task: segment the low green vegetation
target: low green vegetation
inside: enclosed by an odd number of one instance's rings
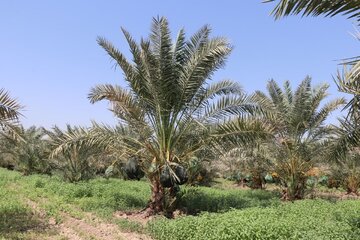
[[[0,218],[0,239],[32,239],[23,237],[39,228],[44,224],[34,213],[29,201],[34,202],[39,208],[44,210],[47,218],[54,217],[57,223],[62,223],[62,217],[60,213],[64,212],[78,219],[83,219],[87,212],[94,214],[109,222],[116,224],[121,231],[151,234],[154,239],[282,239],[360,239],[360,200],[332,201],[318,200],[305,200],[293,202],[280,202],[278,191],[253,190],[200,187],[183,187],[179,195],[179,203],[180,209],[189,214],[194,214],[198,216],[190,216],[184,215],[174,219],[156,218],[144,226],[140,223],[129,219],[115,218],[113,214],[117,211],[129,211],[143,209],[148,202],[150,191],[149,183],[145,181],[131,181],[97,178],[92,180],[75,183],[65,182],[59,178],[42,175],[23,176],[19,173],[0,168],[0,215],[5,217]]]
[[[30,208],[24,201],[24,200],[16,189],[14,189],[14,182],[20,179],[20,175],[16,172],[12,172],[0,169],[0,239],[23,239],[24,232],[31,230],[38,230],[42,228],[42,224],[38,217],[34,215]]]
[[[354,239],[360,239],[360,230],[359,226],[360,214],[360,206],[359,201],[345,201],[336,203],[332,203],[322,200],[304,200],[291,203],[285,203],[280,205],[267,208],[261,208],[257,207],[240,210],[233,210],[226,213],[204,213],[197,217],[190,216],[179,218],[175,220],[167,220],[167,219],[151,222],[149,228],[152,236],[156,239],[181,240],[184,239],[233,240],[237,239],[241,240],[270,239]]]
[[[75,215],[77,211],[68,206],[70,205],[75,206],[81,210],[97,213],[100,217],[111,217],[111,214],[116,211],[123,211],[140,210],[147,206],[150,193],[150,187],[148,182],[144,181],[127,181],[119,179],[110,179],[98,178],[77,183],[71,183],[65,182],[59,178],[42,175],[21,176],[18,172],[13,172],[0,168],[0,172],[5,186],[19,190],[27,198],[39,202],[39,199],[48,199],[48,201],[42,201],[43,207],[48,210],[49,215],[56,215],[57,210],[67,211]],[[267,191],[253,190],[219,189],[204,187],[183,187],[178,195],[179,200],[178,205],[182,207],[185,211],[191,214],[195,214],[203,211],[218,212],[223,212],[233,208],[239,209],[258,206],[263,207],[280,203],[277,193]],[[11,198],[11,194],[6,194]]]
[[[1,214],[0,223],[0,231],[2,232],[7,231],[11,231],[13,227],[15,222],[24,223],[28,222],[31,218],[29,209],[22,204],[19,200],[20,199],[14,199],[13,195],[14,195],[12,192],[6,189],[2,186],[0,186],[0,216]],[[1,185],[3,184],[2,182]]]
[[[0,173],[4,178],[8,177],[12,177],[11,186],[19,189],[24,196],[34,201],[41,199],[48,199],[48,201],[41,202],[47,210],[52,214],[56,214],[56,210],[63,210],[77,213],[69,209],[69,205],[74,205],[81,210],[94,212],[105,217],[118,210],[127,211],[140,209],[146,207],[150,192],[149,183],[142,181],[135,182],[118,179],[105,179],[99,178],[87,181],[76,183],[71,183],[65,182],[59,178],[40,175],[22,176],[18,173],[0,169]]]
[[[279,204],[279,194],[275,192],[256,190],[250,190],[220,189],[201,187],[187,187],[182,190],[179,195],[179,200],[178,204],[180,209],[189,214],[196,214],[200,212],[206,211],[211,212],[222,212],[227,211],[231,209],[240,209],[252,207],[265,207]]]

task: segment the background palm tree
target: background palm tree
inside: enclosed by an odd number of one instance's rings
[[[253,189],[261,189],[265,187],[265,178],[269,171],[269,164],[271,164],[266,154],[271,151],[265,147],[269,146],[263,141],[259,141],[243,146],[224,146],[224,154],[218,159],[217,163],[220,169],[222,169],[222,173],[227,178],[235,181],[239,184],[241,183],[248,186]]]
[[[360,56],[349,59],[345,60],[344,70],[341,73],[339,70],[335,80],[338,86],[339,91],[352,95],[351,99],[345,107],[348,112],[347,118],[341,121],[341,127],[337,128],[336,137],[331,146],[330,144],[331,152],[330,160],[336,158],[336,162],[341,165],[340,170],[349,169],[342,174],[352,181],[344,179],[345,186],[349,192],[354,192],[359,187],[360,179],[354,176],[359,173],[357,172],[359,159],[358,146],[360,146],[360,141],[356,134],[352,134],[360,127]],[[303,16],[314,15],[312,16],[324,15],[330,17],[340,14],[345,15],[349,18],[356,18],[358,25],[360,22],[360,2],[357,0],[340,0],[336,1],[330,0],[280,0],[272,12],[276,19],[281,17],[293,14],[302,14]],[[359,32],[356,36],[359,41],[360,39]],[[267,2],[272,2],[277,0],[268,0]]]
[[[341,179],[338,179],[346,190],[348,194],[358,194],[358,190],[360,187],[360,130],[358,120],[351,115],[346,119],[340,119],[340,126],[335,127],[335,131],[330,140],[329,138],[329,143],[327,154],[325,155],[326,159],[334,163],[332,170],[338,173],[337,175],[341,176]]]
[[[22,172],[26,175],[36,173],[49,174],[51,173],[52,165],[51,161],[49,159],[50,150],[49,142],[45,139],[46,133],[45,129],[40,127],[40,128],[33,126],[27,129],[22,126],[18,126],[16,131],[17,131],[18,138],[14,138],[12,133],[6,132],[0,132],[0,161],[4,161],[14,166],[18,170]]]
[[[133,59],[130,61],[106,39],[98,37],[98,42],[122,70],[129,89],[125,89],[116,85],[99,85],[90,90],[89,99],[93,103],[103,100],[109,101],[111,110],[120,121],[120,127],[116,128],[97,125],[83,137],[75,136],[71,137],[55,150],[62,149],[73,143],[74,139],[111,146],[114,141],[120,142],[124,150],[123,154],[131,156],[135,155],[139,157],[141,166],[151,184],[151,200],[149,206],[149,214],[162,212],[167,204],[166,192],[173,192],[173,188],[168,189],[164,187],[163,175],[170,175],[167,182],[178,183],[179,179],[176,169],[194,157],[197,153],[210,145],[215,144],[214,139],[232,142],[246,142],[267,134],[261,122],[254,120],[249,120],[249,113],[255,112],[256,108],[245,95],[238,84],[229,80],[224,80],[210,85],[206,81],[211,78],[214,72],[223,66],[232,49],[227,39],[221,37],[209,38],[210,30],[209,26],[204,26],[188,40],[185,39],[185,33],[182,28],[173,42],[171,38],[171,33],[166,18],[154,18],[149,39],[142,39],[138,45],[126,30],[121,29],[129,45]],[[123,134],[119,129],[130,128],[133,134]]]
[[[74,127],[67,125],[65,130],[61,130],[58,126],[53,127],[52,131],[47,131],[51,148],[57,150],[51,152],[50,157],[53,162],[53,169],[59,171],[65,180],[72,182],[77,182],[83,180],[87,180],[95,176],[96,172],[101,169],[101,164],[98,164],[100,159],[103,161],[106,160],[107,153],[104,148],[97,145],[90,146],[78,141],[74,142],[67,142],[67,147],[63,148],[59,147],[66,141],[67,141],[69,136],[83,136],[89,133],[86,128],[78,127]]]
[[[0,89],[0,128],[5,131],[8,131],[14,135],[16,135],[16,127],[18,120],[19,116],[21,115],[20,111],[22,108],[20,104],[14,99],[10,97],[9,93],[4,90],[5,89]]]
[[[254,94],[253,98],[262,108],[268,123],[274,127],[274,134],[273,139],[266,148],[272,151],[266,158],[272,158],[272,171],[276,172],[280,179],[281,184],[285,187],[284,197],[291,199],[299,199],[303,198],[307,176],[306,173],[313,167],[317,157],[322,151],[322,143],[325,137],[331,132],[331,128],[326,126],[324,123],[330,113],[345,103],[345,99],[337,99],[324,104],[322,103],[327,95],[328,84],[324,84],[314,88],[311,85],[311,80],[308,76],[300,84],[294,92],[291,88],[289,80],[285,82],[282,90],[275,81],[271,80],[267,85],[268,95],[262,92],[258,91]]]

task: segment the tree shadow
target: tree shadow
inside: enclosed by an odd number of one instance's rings
[[[46,233],[50,233],[50,227],[48,223],[44,222],[44,219],[42,219],[38,216],[32,212],[27,210],[25,211],[21,211],[17,210],[4,212],[1,213],[0,222],[0,237],[4,237],[6,239],[24,239],[24,235],[26,235],[33,232],[36,236],[40,234]]]
[[[207,188],[188,187],[181,190],[177,197],[177,208],[188,214],[195,215],[203,211],[212,212],[225,212],[231,209],[242,209],[252,207],[266,207],[280,204],[279,193],[270,191],[260,190],[222,190]]]

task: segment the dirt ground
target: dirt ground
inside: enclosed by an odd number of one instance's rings
[[[47,218],[45,213],[36,202],[27,199],[27,203],[38,217],[44,221],[47,220],[42,229],[46,234],[39,238],[35,238],[33,239],[64,240],[66,239],[71,240],[90,240],[88,239],[97,240],[152,240],[148,235],[131,232],[127,232],[121,231],[119,227],[115,224],[106,222],[89,213],[84,213],[85,218],[78,219],[64,212],[60,212],[61,220],[58,224],[53,217]],[[147,220],[143,219],[140,216],[131,220],[136,221],[145,225]]]

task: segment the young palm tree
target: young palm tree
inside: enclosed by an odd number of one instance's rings
[[[207,80],[211,78],[215,71],[224,66],[226,60],[232,49],[227,39],[221,37],[209,38],[210,30],[209,26],[204,26],[188,40],[185,39],[185,33],[182,28],[173,42],[171,38],[171,33],[166,18],[155,18],[153,22],[149,39],[142,39],[138,45],[126,30],[121,29],[131,49],[132,61],[127,60],[123,54],[104,38],[98,38],[98,42],[122,70],[128,89],[115,85],[106,84],[97,86],[91,89],[89,96],[91,104],[105,99],[110,102],[111,109],[120,121],[120,129],[130,129],[132,134],[125,134],[117,128],[97,125],[84,137],[78,136],[69,137],[58,149],[64,149],[73,141],[86,141],[111,146],[116,142],[120,144],[124,150],[122,154],[138,156],[141,160],[140,164],[151,184],[152,193],[149,208],[149,214],[163,212],[166,202],[165,194],[166,190],[161,180],[165,173],[170,173],[172,182],[179,183],[179,176],[175,173],[178,166],[188,161],[211,143],[215,146],[213,139],[224,140],[231,142],[246,142],[266,134],[262,124],[257,121],[249,121],[247,115],[255,111],[256,107],[248,101],[241,88],[237,83],[227,80],[208,85]],[[235,115],[236,119],[230,118]]]
[[[20,115],[21,106],[16,100],[11,98],[8,92],[7,93],[4,89],[0,89],[0,127],[3,130],[11,132],[14,135],[16,135],[16,124]]]
[[[329,86],[325,84],[313,89],[311,85],[311,79],[307,77],[300,84],[294,93],[291,88],[289,80],[284,83],[284,89],[281,89],[275,81],[271,80],[267,85],[268,95],[260,91],[256,92],[253,98],[262,107],[268,122],[274,126],[274,138],[270,145],[273,149],[272,156],[273,160],[273,169],[278,175],[282,184],[285,188],[283,197],[291,200],[303,198],[307,176],[305,175],[313,166],[315,160],[322,150],[321,145],[330,130],[324,123],[330,113],[346,102],[344,99],[337,99],[321,106],[323,101],[327,95],[327,90]]]

